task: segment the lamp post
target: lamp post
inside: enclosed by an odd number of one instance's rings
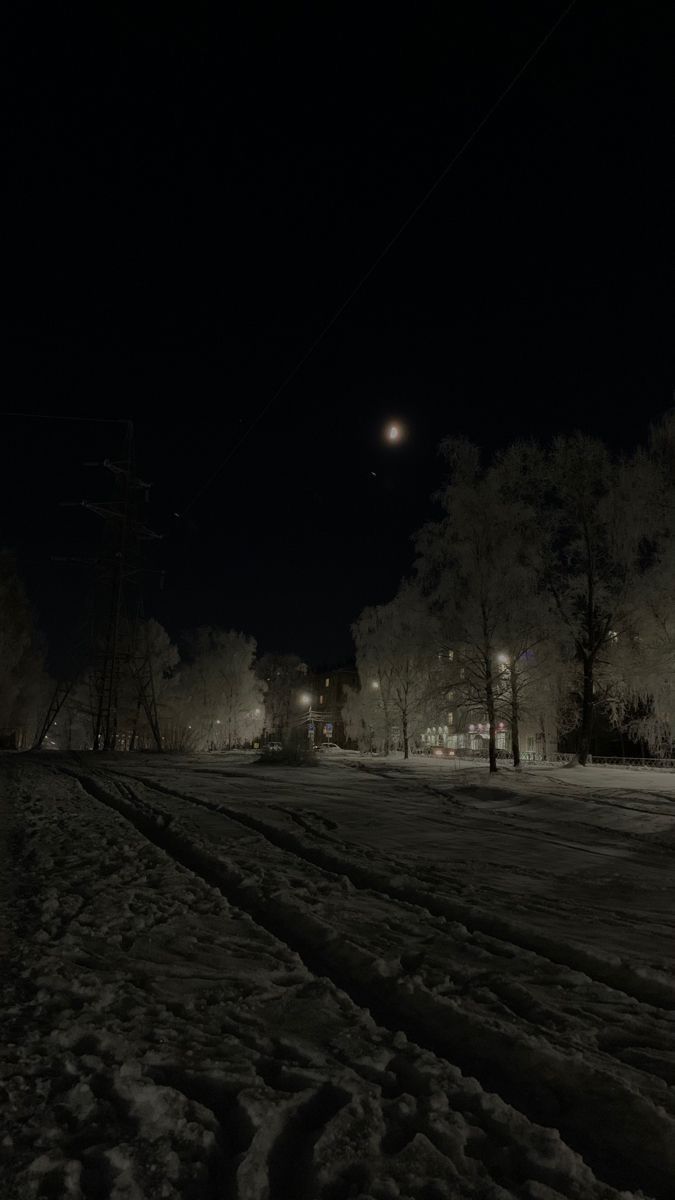
[[[314,742],[313,717],[312,708],[312,697],[310,693],[304,692],[299,697],[301,705],[303,706],[307,705],[307,736],[311,746],[313,746]]]

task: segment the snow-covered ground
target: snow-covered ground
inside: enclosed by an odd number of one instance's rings
[[[247,753],[197,757],[7,755],[0,763],[4,863],[10,864],[9,945],[3,971],[0,1196],[13,1200],[36,1197],[236,1197],[240,1200],[345,1200],[352,1198],[591,1200],[621,1196],[675,1197],[675,775],[602,768],[502,770],[492,779],[485,768],[434,760],[367,759],[336,753],[310,769],[259,763]]]

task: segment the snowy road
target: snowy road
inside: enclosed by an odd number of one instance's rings
[[[17,885],[11,909],[18,927],[12,969],[3,982],[6,1036],[2,1079],[9,1119],[1,1151],[2,1196],[315,1198],[387,1197],[549,1200],[624,1195],[675,1198],[675,777],[606,769],[503,771],[492,781],[484,770],[434,762],[368,762],[346,755],[306,770],[258,765],[249,754],[189,759],[130,756],[9,756],[1,763]]]

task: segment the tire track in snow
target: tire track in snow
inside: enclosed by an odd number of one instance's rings
[[[426,1177],[447,1179],[446,1164],[454,1183],[457,1157],[451,1122],[445,1122],[445,1136],[435,1118],[446,1091],[445,1111],[462,1114],[468,1158],[459,1161],[462,1196],[480,1200],[498,1194],[532,1200],[531,1178],[556,1187],[556,1193],[579,1200],[620,1200],[594,1179],[580,1161],[561,1143],[482,1092],[470,1080],[468,1087],[449,1065],[442,1079],[437,1072],[439,1061],[410,1045],[394,1049],[384,1031],[374,1030],[374,1060],[367,1074],[361,1071],[363,1050],[370,1059],[369,1038],[352,1044],[352,1034],[365,1026],[363,1018],[344,997],[340,1004],[344,1018],[342,1052],[338,1059],[337,1093],[326,1093],[321,1070],[309,1072],[304,1081],[292,1067],[294,1079],[286,1078],[286,1065],[270,1057],[269,1068],[261,1071],[258,1060],[254,1069],[271,1087],[297,1093],[266,1105],[262,1122],[257,1096],[252,1109],[244,1096],[242,1108],[237,1099],[237,1082],[218,1071],[213,1075],[206,1063],[206,1076],[193,1060],[186,1064],[179,1052],[178,1061],[144,1068],[136,1088],[146,1089],[146,1073],[150,1082],[169,1087],[210,1110],[226,1136],[216,1145],[225,1152],[224,1173],[212,1195],[236,1196],[242,1200],[319,1200],[348,1200],[359,1181],[361,1191],[370,1193],[369,1181],[376,1176],[367,1170],[368,1154],[355,1164],[351,1133],[374,1128],[377,1180],[389,1180],[389,1168],[407,1175],[413,1187],[400,1186],[403,1193],[428,1198],[433,1188],[420,1181],[420,1151],[431,1150],[429,1139],[437,1148],[441,1170],[435,1170],[427,1155]],[[97,805],[103,812],[92,811],[79,787],[69,789],[69,816],[74,822],[60,820],[54,834],[61,849],[77,829],[72,859],[75,868],[80,860],[78,843],[81,838],[95,851],[85,857],[95,872],[99,862],[111,863],[110,846],[132,841],[134,862],[143,860],[152,871],[165,871],[167,884],[176,861],[139,834],[127,819],[105,804]],[[192,901],[207,893],[209,885],[194,873],[181,869],[173,879],[179,892],[184,889]],[[305,1144],[303,1129],[311,1152],[307,1165],[310,1175],[304,1174],[301,1160],[287,1171],[280,1151],[301,1152]],[[364,1095],[348,1081],[355,1072],[371,1083],[382,1084],[384,1099]],[[97,1040],[88,1037],[67,1042],[80,1053],[99,1053]],[[44,1194],[65,1195],[66,1186],[50,1175]],[[279,1054],[290,1052],[294,1060],[314,1066],[314,1055],[297,1059],[292,1039],[288,1046],[279,1045]],[[345,1093],[351,1103],[340,1108],[341,1067],[346,1064]],[[341,1165],[340,1145],[346,1146],[357,1174]],[[334,989],[313,981],[315,992],[326,994]],[[230,1137],[233,1119],[240,1125],[234,1145]],[[325,1106],[334,1100],[339,1108],[333,1117]],[[163,889],[148,897],[151,906],[162,897]],[[269,1164],[274,1165],[272,1195],[269,1186]],[[94,1015],[92,1031],[98,1031],[102,1022]],[[122,1190],[117,1177],[112,1185],[116,1196]],[[499,1180],[509,1191],[495,1190],[494,1180]],[[106,827],[116,833],[114,838],[102,836]],[[277,1080],[274,1067],[283,1069],[284,1078]],[[211,1195],[201,1182],[197,1194]],[[369,1102],[365,1112],[357,1102],[362,1098]],[[204,1114],[205,1127],[211,1129],[210,1114]],[[66,884],[71,873],[62,871],[60,878]],[[118,1065],[130,1055],[114,1055]],[[319,1124],[322,1113],[326,1114],[327,1126]],[[512,1123],[517,1123],[518,1138],[513,1136]],[[203,1031],[198,1018],[194,1033]],[[117,1162],[115,1175],[125,1164]],[[236,1150],[245,1153],[240,1163]],[[45,887],[52,881],[47,871]],[[146,883],[144,870],[138,880]],[[138,1165],[146,1160],[135,1155]],[[240,1036],[239,1025],[231,1031]],[[278,943],[278,951],[289,952]]]
[[[380,962],[361,948],[343,939],[334,929],[301,908],[285,891],[260,885],[233,862],[195,844],[192,836],[175,817],[167,828],[164,817],[132,794],[132,800],[112,793],[97,778],[68,770],[92,796],[118,810],[146,837],[222,892],[228,901],[247,912],[258,923],[296,952],[314,975],[324,975],[360,1008],[369,1010],[380,1025],[394,1035],[399,1030],[443,1061],[455,1064],[534,1123],[556,1126],[569,1146],[582,1155],[598,1177],[617,1187],[647,1188],[657,1200],[672,1200],[672,1180],[675,1176],[675,1121],[662,1109],[612,1075],[584,1064],[580,1056],[562,1052],[543,1040],[502,1028],[497,1019],[477,1019],[463,1011],[460,1004],[435,996],[409,979],[400,980],[382,974]],[[213,810],[213,806],[169,791],[169,796]],[[619,1097],[621,1120],[612,1119]]]
[[[412,904],[444,919],[449,913],[443,901],[439,904],[431,893],[412,887],[412,881],[400,890],[387,886],[386,877],[379,874],[375,882],[371,867],[366,867],[363,877],[358,880],[351,868],[342,858],[329,857],[319,849],[314,853],[289,830],[283,830],[224,804],[217,804],[173,790],[151,779],[144,784],[166,795],[223,815],[237,824],[260,834],[275,847],[291,853],[313,866],[350,878],[356,887],[380,894],[399,903]],[[608,1057],[612,1068],[632,1065],[645,1075],[669,1085],[673,1082],[673,1074],[668,1061],[660,1062],[659,1047],[673,1042],[673,1033],[667,1028],[655,1028],[653,1018],[649,1023],[652,1028],[651,1041],[644,1039],[644,1034],[628,1034],[619,1024],[618,1043],[630,1048],[625,1053],[615,1054],[611,1051],[612,1040],[601,1036],[602,1024],[596,1035],[596,1048],[601,1058]],[[474,983],[493,992],[499,1002],[511,1010],[517,1020],[529,1027],[555,1025],[560,1014],[556,1004],[535,999],[519,981],[514,984],[500,976],[499,968],[496,973],[488,971],[475,978]],[[559,943],[553,943],[554,953],[543,955],[539,947],[536,952],[523,945],[524,939],[512,937],[510,923],[505,936],[501,926],[498,935],[494,930],[494,919],[489,916],[474,927],[473,932],[486,934],[492,939],[523,948],[546,969],[553,963],[569,967],[570,955],[564,957],[557,951]],[[626,987],[626,970],[623,963],[619,974],[614,966],[611,972],[588,970],[585,963],[576,958],[574,970],[582,969],[587,977],[606,984],[610,974],[611,985],[623,994],[640,991],[642,999],[654,1004],[652,982],[639,979],[636,987]],[[459,911],[454,907],[451,914],[470,930],[472,922],[466,919],[466,907]],[[565,1039],[566,1052],[578,1053],[574,1038]],[[474,999],[472,984],[457,994]],[[409,974],[415,974],[415,968],[401,958],[402,965]],[[635,1052],[637,1044],[651,1048],[651,1053]],[[303,821],[300,825],[315,837],[316,833]],[[287,816],[296,817],[292,810],[280,809]],[[658,1006],[668,1009],[673,1005],[668,993],[669,1004]],[[129,778],[128,772],[119,772],[120,778]],[[629,1025],[633,1018],[628,1009],[627,1018]],[[141,783],[146,777],[133,776]],[[600,972],[605,978],[596,980]],[[535,989],[540,982],[535,978]]]
[[[336,1200],[346,1200],[353,1195],[354,1174],[350,1166],[326,1183],[326,1144],[330,1148],[333,1120],[353,1098],[347,1087],[320,1079],[310,1088],[299,1077],[290,1090],[298,1094],[283,1098],[260,1126],[253,1125],[233,1086],[177,1064],[163,1063],[146,1068],[150,1079],[161,1087],[169,1087],[208,1110],[218,1127],[215,1149],[219,1160],[213,1164],[215,1190],[198,1194],[237,1196],[239,1200],[318,1200],[319,1195]],[[486,1173],[510,1190],[499,1195],[525,1196],[519,1184],[533,1178],[556,1184],[574,1200],[620,1200],[595,1179],[572,1153],[545,1130],[534,1128],[499,1102],[491,1105],[477,1087],[466,1090],[447,1066],[446,1087],[448,1101],[454,1099],[460,1113],[469,1113],[469,1124],[483,1126],[480,1156],[468,1152],[468,1161],[480,1163],[492,1136],[498,1141],[499,1153],[485,1159]],[[429,1075],[428,1054],[411,1047],[412,1054],[402,1054],[392,1038],[389,1063],[380,1071],[361,1072],[359,1060],[347,1069],[370,1083],[384,1084],[387,1074],[404,1090],[420,1097],[419,1133],[445,1158],[454,1174],[452,1145],[438,1135],[431,1101],[425,1118],[427,1096],[441,1097],[434,1067]],[[146,838],[120,798],[107,793],[102,805],[141,834],[146,844],[159,847],[171,863],[182,861],[159,845],[159,838]],[[460,1194],[478,1198],[496,1193],[479,1167],[477,1184],[471,1169]],[[98,801],[106,789],[89,786],[74,772],[64,772]],[[370,1175],[362,1163],[353,1164],[367,1191]],[[278,1084],[256,1063],[256,1072],[274,1087]],[[540,1156],[529,1154],[530,1137],[535,1136]],[[319,1151],[319,1174],[313,1156],[316,1143]],[[376,1037],[376,1054],[381,1055],[382,1042]],[[385,1127],[396,1129],[397,1117]],[[85,1047],[88,1053],[97,1049],[94,1043]],[[388,1151],[382,1140],[385,1167]],[[586,1192],[579,1184],[580,1178],[588,1184]],[[208,884],[201,874],[196,875],[200,883]]]
[[[147,776],[133,775],[125,771],[113,773],[124,779],[134,779],[149,788],[169,797],[174,797],[212,812],[219,812],[236,823],[258,833],[277,848],[290,852],[312,865],[346,877],[357,887],[378,892],[387,897],[424,908],[433,915],[459,922],[471,932],[478,932],[506,942],[543,958],[547,961],[585,974],[590,978],[645,1003],[669,1010],[675,1010],[675,985],[667,979],[641,973],[622,961],[604,960],[578,946],[565,944],[518,923],[447,896],[439,896],[421,887],[408,877],[400,885],[371,865],[365,866],[341,855],[334,847],[310,846],[290,830],[285,830],[222,802],[213,802],[170,788]]]
[[[357,887],[386,896],[394,901],[415,905],[434,915],[447,916],[447,912],[442,902],[438,904],[433,894],[406,886],[402,890],[385,886],[379,873],[375,884],[372,870],[367,867],[358,882],[354,873],[342,858],[326,854],[319,847],[314,853],[289,830],[280,830],[275,826],[269,826],[266,822],[223,804],[216,804],[178,792],[150,780],[145,786],[210,811],[220,813],[244,828],[258,832],[276,848],[292,853],[311,865],[351,878]],[[514,985],[494,977],[495,972],[483,972],[477,982],[485,981],[485,985],[494,990],[498,998],[519,1018],[524,1018],[529,1025],[533,1022],[545,1025],[557,1016],[555,1008],[527,997],[526,988],[518,982]],[[659,1069],[658,1048],[650,1060],[644,1055],[632,1063],[646,1074],[667,1084],[672,1083],[672,1073],[667,1063]],[[598,1037],[597,1047],[600,1052],[614,1060],[613,1066],[617,1065],[617,1059],[625,1065],[631,1066],[630,1057],[613,1055],[608,1049],[611,1044],[611,1037],[604,1040]],[[544,956],[523,946],[520,946],[545,964],[562,963],[560,954]],[[480,931],[495,939],[493,918],[488,917]],[[635,1037],[626,1034],[625,1030],[619,1028],[618,1037],[620,1042],[629,1046],[633,1045]],[[656,1029],[652,1035],[652,1043],[639,1041],[643,1045],[658,1047],[664,1032]],[[654,1004],[650,980],[646,990],[639,986],[644,981],[638,980],[639,991],[648,990],[649,1003]],[[625,975],[623,970],[619,978],[624,986],[617,989],[625,994]],[[462,911],[459,915],[462,924],[471,928]],[[568,1044],[565,1050],[575,1052],[574,1044]],[[506,938],[510,944],[519,944],[511,937]],[[120,778],[129,777],[127,772],[120,772]],[[497,940],[505,941],[501,931]],[[134,776],[142,784],[145,778]],[[568,967],[568,960],[561,964]],[[591,972],[585,971],[586,975],[592,976]],[[313,833],[306,825],[307,832]]]
[[[466,785],[459,782],[449,783],[445,790],[424,780],[415,779],[413,783],[403,779],[396,771],[380,769],[370,765],[357,763],[340,764],[341,769],[356,769],[377,777],[383,778],[405,791],[423,791],[439,797],[447,804],[464,812],[471,811],[473,807],[462,798],[477,792],[494,792],[494,801],[511,802],[518,800],[519,805],[534,796],[519,796],[495,785]],[[483,828],[513,837],[558,845],[597,857],[608,858],[616,861],[617,855],[613,850],[601,850],[582,842],[574,842],[552,835],[548,828],[532,833],[518,826],[508,815],[501,812],[498,826],[491,826],[482,811]],[[648,847],[651,856],[655,853],[670,857],[670,848],[658,845],[651,836],[625,830],[606,830],[622,845],[627,843],[631,849]],[[591,801],[601,807],[617,808],[628,807],[602,799],[597,799],[597,793],[589,793],[581,795],[575,794],[574,799],[581,804]],[[578,821],[577,825],[597,833],[596,827],[589,823]],[[654,809],[630,809],[634,811],[654,816]],[[534,785],[534,780],[527,780]]]
[[[351,862],[317,848],[309,848],[289,830],[283,830],[222,803],[216,804],[169,788],[145,777],[132,776],[150,789],[225,816],[237,824],[260,834],[274,847],[290,853],[311,865],[349,879],[357,888],[377,893],[397,902],[412,905],[442,918],[452,917],[470,930],[523,949],[547,966],[553,963],[582,972],[592,979],[651,1005],[655,1003],[653,980],[638,977],[636,986],[626,988],[626,974],[630,972],[629,983],[635,983],[632,971],[622,963],[619,972],[612,963],[609,970],[587,970],[586,959],[568,954],[565,958],[557,952],[559,943],[547,940],[546,945],[552,946],[554,953],[544,954],[523,944],[526,939],[512,937],[512,924],[483,913],[475,925],[465,916],[470,910],[460,902],[439,900],[432,894],[417,887],[410,880],[402,889],[389,886],[386,878],[369,867],[354,871]],[[483,972],[481,979],[518,1018],[545,1025],[557,1016],[555,1007],[527,997],[526,989],[518,981],[514,986],[493,977],[495,972]],[[633,1064],[653,1078],[672,1084],[672,1072],[666,1062],[659,1070],[658,1048],[650,1061],[644,1055]],[[629,1066],[631,1059],[606,1051],[612,1040],[598,1037],[597,1046],[600,1052]],[[635,1039],[620,1028],[617,1036],[622,1043],[631,1046]],[[675,1007],[670,993],[666,992],[669,1003],[663,1004],[660,988],[657,995],[662,1004],[655,1006],[669,1010]],[[652,1036],[652,1046],[657,1048],[664,1033],[657,1029]],[[119,772],[120,778],[129,778],[128,772]],[[593,967],[597,967],[597,960],[591,956]],[[499,921],[499,931],[495,932],[495,922]],[[534,934],[540,944],[545,939]],[[568,1044],[567,1051],[575,1048]]]

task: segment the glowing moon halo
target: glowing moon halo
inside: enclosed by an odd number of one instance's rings
[[[387,441],[393,443],[399,442],[402,437],[402,431],[401,426],[397,423],[393,422],[387,426],[385,436]]]

